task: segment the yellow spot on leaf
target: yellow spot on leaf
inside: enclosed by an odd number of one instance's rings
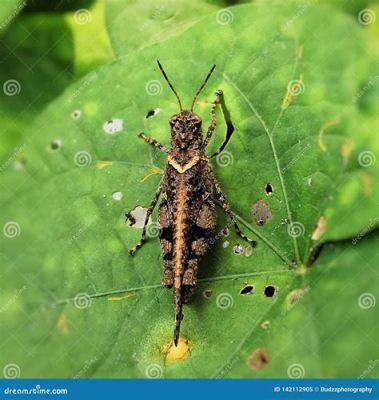
[[[373,177],[365,173],[363,174],[361,174],[360,178],[364,194],[367,196],[368,196],[372,193],[373,187],[373,181],[374,183]]]
[[[165,351],[166,357],[166,361],[170,363],[171,363],[185,359],[188,355],[190,353],[191,345],[190,341],[186,339],[182,338],[180,338],[177,346],[171,343],[167,346],[166,347]]]
[[[350,156],[352,148],[352,142],[350,141],[346,141],[342,146],[341,153],[343,158],[345,162],[347,162]]]
[[[152,166],[147,172],[140,180],[140,182],[143,182],[148,179],[148,178],[157,174],[163,174],[163,170],[162,169],[155,166]]]
[[[112,162],[110,161],[100,161],[96,164],[96,168],[98,169],[102,169],[108,166],[111,166],[112,164]]]
[[[118,296],[108,297],[108,301],[118,301],[122,300],[132,297],[136,296],[133,294],[125,294],[127,295]]]
[[[304,46],[302,45],[298,47],[297,50],[297,58],[300,60],[303,56],[304,50]]]
[[[319,240],[321,236],[325,233],[327,224],[327,220],[326,220],[325,216],[321,215],[317,223],[313,232],[312,231],[311,239],[314,240]]]
[[[65,313],[62,313],[59,318],[57,322],[57,328],[65,334],[69,333],[68,332],[68,327],[67,318]]]
[[[341,121],[340,120],[339,118],[335,118],[335,119],[330,120],[323,124],[319,130],[318,141],[319,146],[322,151],[325,152],[327,149],[324,143],[323,144],[323,139],[324,131],[328,128],[337,124]]]

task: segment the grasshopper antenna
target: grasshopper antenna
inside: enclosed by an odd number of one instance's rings
[[[214,70],[216,66],[217,65],[213,65],[201,86],[196,93],[194,97],[191,105],[191,109],[189,110],[193,111],[193,108],[197,98],[200,93],[206,84]]]
[[[161,64],[158,59],[157,62],[157,63],[163,75],[169,86],[175,95],[177,99],[180,109],[181,112],[182,110],[182,105],[179,97],[175,89],[171,83]]]

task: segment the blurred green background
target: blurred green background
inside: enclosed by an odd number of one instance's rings
[[[338,377],[366,378],[379,377],[379,325],[378,300],[379,146],[379,2],[355,0],[253,1],[184,0],[176,1],[97,0],[3,0],[0,6],[0,190],[2,234],[0,240],[0,368],[5,378],[30,377],[144,377],[250,378],[255,377]],[[214,89],[222,88],[236,131],[222,156],[211,162],[245,233],[257,239],[258,246],[253,250],[239,241],[221,211],[213,248],[201,264],[200,281],[192,303],[185,308],[180,349],[170,347],[172,332],[172,294],[160,287],[161,264],[155,213],[148,231],[151,241],[132,259],[126,251],[138,241],[141,230],[125,225],[123,214],[138,205],[141,211],[147,208],[164,169],[164,159],[136,137],[141,130],[167,144],[169,140],[168,117],[178,110],[174,99],[156,67],[155,59],[160,58],[186,105],[211,65],[217,63],[217,70],[195,106],[207,126]],[[226,133],[221,113],[210,153],[217,148]]]

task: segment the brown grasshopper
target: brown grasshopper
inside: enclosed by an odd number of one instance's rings
[[[207,252],[216,223],[216,217],[215,196],[232,222],[238,235],[252,245],[256,242],[248,238],[241,232],[235,216],[230,207],[223,192],[213,173],[210,158],[205,154],[205,149],[209,142],[216,127],[216,108],[219,103],[223,112],[227,127],[227,133],[225,141],[216,153],[211,156],[216,156],[224,149],[234,130],[221,90],[217,90],[215,99],[212,103],[211,110],[211,121],[204,138],[202,131],[202,119],[193,112],[195,102],[211,75],[216,66],[213,66],[195,95],[189,110],[184,110],[179,97],[158,60],[158,66],[169,86],[175,95],[178,102],[180,111],[171,117],[169,121],[171,128],[171,147],[168,148],[142,133],[138,136],[154,147],[167,154],[167,162],[163,178],[147,211],[141,238],[139,243],[128,252],[132,255],[143,246],[146,240],[146,227],[150,217],[160,197],[163,197],[159,207],[158,225],[160,242],[164,265],[162,285],[167,288],[173,288],[174,296],[174,345],[178,344],[181,322],[183,318],[182,308],[184,303],[188,302],[196,284],[199,259]],[[125,215],[132,224],[134,219],[129,212]]]

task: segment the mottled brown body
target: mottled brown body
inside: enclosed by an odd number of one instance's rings
[[[209,159],[205,152],[206,147],[216,126],[216,104],[221,104],[225,116],[230,114],[224,111],[225,106],[221,91],[216,91],[216,98],[212,105],[211,113],[212,119],[204,138],[201,127],[202,123],[201,118],[193,113],[192,109],[197,96],[207,81],[214,68],[214,66],[195,96],[190,110],[182,110],[180,100],[159,63],[158,64],[167,81],[177,97],[181,111],[170,118],[171,132],[171,148],[169,149],[158,143],[155,139],[149,138],[143,134],[139,135],[146,141],[167,154],[167,163],[163,179],[149,208],[148,208],[141,240],[137,246],[129,252],[133,255],[145,242],[145,229],[151,214],[158,200],[162,195],[162,200],[159,207],[159,235],[164,266],[162,284],[168,288],[173,288],[174,298],[174,344],[178,343],[181,321],[183,317],[182,308],[184,303],[188,302],[196,284],[199,259],[207,252],[212,234],[216,226],[216,220],[215,197],[219,200],[224,210],[231,219],[240,237],[254,244],[255,242],[243,235],[238,226],[234,215],[213,174]],[[234,129],[229,118],[226,122],[228,128],[227,139],[221,147],[220,152],[224,148]]]

